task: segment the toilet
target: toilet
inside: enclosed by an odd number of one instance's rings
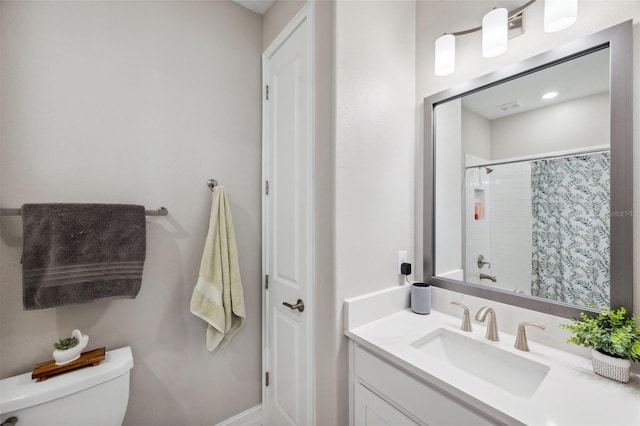
[[[69,425],[78,426],[118,426],[122,424],[128,403],[130,379],[130,371],[133,366],[132,349],[128,346],[106,352],[105,359],[98,365],[58,375],[41,382],[31,379],[31,372],[0,380],[0,425],[12,417],[17,418],[17,426]]]

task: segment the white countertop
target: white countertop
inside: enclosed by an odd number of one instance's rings
[[[521,422],[525,424],[554,426],[571,425],[594,425],[603,426],[626,425],[640,426],[640,376],[632,374],[630,382],[625,384],[598,376],[592,371],[591,360],[552,348],[529,340],[530,353],[514,349],[515,336],[500,332],[500,342],[490,342],[484,338],[485,328],[479,324],[473,323],[473,333],[460,332],[461,319],[433,311],[428,315],[418,315],[407,309],[402,311],[345,331],[347,336],[366,349],[472,406],[505,423]],[[463,335],[549,366],[550,370],[538,389],[531,397],[518,396],[443,362],[427,356],[409,344],[439,328],[443,328],[458,332]]]

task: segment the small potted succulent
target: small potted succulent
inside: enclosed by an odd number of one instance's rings
[[[637,317],[626,316],[626,309],[622,307],[617,310],[604,309],[600,314],[594,317],[581,313],[581,321],[575,319],[569,324],[563,324],[562,327],[574,333],[566,342],[592,348],[592,365],[595,373],[625,383],[629,381],[631,361],[640,361],[640,329],[635,324]]]
[[[54,343],[54,348],[53,355],[56,365],[63,365],[73,361],[79,358],[83,349],[87,346],[89,338],[87,335],[82,335],[79,329],[74,329],[71,337],[59,340],[58,342]]]

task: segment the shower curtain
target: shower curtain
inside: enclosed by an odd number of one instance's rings
[[[608,152],[534,161],[531,166],[532,212],[532,295],[576,305],[597,308],[610,306],[609,285],[610,234],[609,229],[610,193],[610,156]]]

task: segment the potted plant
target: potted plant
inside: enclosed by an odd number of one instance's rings
[[[640,329],[635,324],[637,317],[630,317],[626,315],[626,309],[622,307],[617,310],[606,308],[598,315],[594,317],[587,316],[584,312],[580,314],[581,321],[575,319],[569,324],[563,324],[562,327],[574,333],[566,342],[584,346],[592,349],[592,365],[595,373],[624,383],[629,382],[631,361],[640,361]]]
[[[79,329],[74,329],[71,337],[59,340],[58,342],[54,343],[54,348],[53,355],[56,365],[63,365],[73,361],[79,358],[83,349],[87,346],[89,338],[87,335],[82,335]]]

